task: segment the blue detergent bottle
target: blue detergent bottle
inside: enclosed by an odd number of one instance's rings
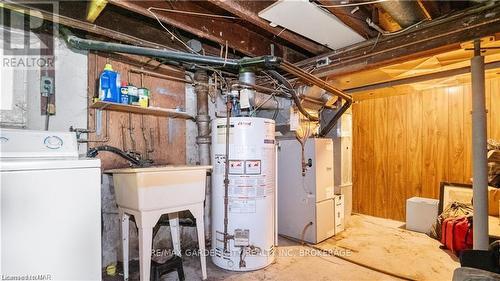
[[[99,83],[99,96],[100,100],[110,102],[116,102],[116,103],[120,102],[120,76],[117,72],[113,71],[111,64],[106,64],[103,72],[101,73]]]

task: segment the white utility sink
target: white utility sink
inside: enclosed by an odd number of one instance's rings
[[[131,215],[135,217],[139,235],[140,281],[150,281],[151,252],[153,229],[162,214],[168,214],[174,251],[177,255],[181,256],[180,234],[178,212],[186,210],[190,211],[196,220],[197,233],[200,252],[205,253],[204,228],[204,207],[206,180],[206,175],[211,166],[162,166],[164,167],[131,168],[110,170],[105,172],[113,174],[114,187],[121,223],[122,253],[124,276],[124,280],[128,280],[129,242],[129,216]],[[205,255],[200,255],[202,274],[203,281],[207,278]]]
[[[124,208],[140,211],[150,211],[187,205],[205,201],[206,172],[211,169],[211,166],[160,166],[162,167],[130,168],[109,170],[105,172],[113,174],[113,179],[117,205]]]

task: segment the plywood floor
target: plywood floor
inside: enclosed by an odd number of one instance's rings
[[[213,265],[208,258],[208,280],[314,280],[400,280],[404,279],[417,280],[451,280],[454,269],[459,266],[457,259],[450,252],[439,249],[439,243],[423,234],[407,231],[401,228],[402,223],[390,220],[361,215],[353,215],[346,230],[342,234],[318,244],[312,248],[281,238],[279,242],[278,252],[292,254],[278,256],[275,263],[262,270],[243,273],[237,273],[223,270]],[[201,280],[201,272],[198,258],[190,257],[184,257],[184,264],[186,280]],[[330,250],[330,253],[342,254],[343,258],[327,255],[316,249]],[[178,280],[175,272],[163,276],[163,280]],[[137,280],[138,274],[131,273],[131,280]],[[104,280],[121,280],[118,276],[112,279],[104,278]],[[389,271],[392,275],[383,273]],[[394,276],[400,276],[405,278],[398,278]]]

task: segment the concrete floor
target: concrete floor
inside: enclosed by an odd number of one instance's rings
[[[342,234],[327,240],[317,245],[313,248],[281,238],[279,242],[278,253],[287,253],[287,255],[278,255],[275,262],[265,269],[251,272],[240,273],[223,270],[217,267],[208,258],[208,280],[328,280],[396,280],[400,279],[419,280],[450,280],[454,269],[460,265],[455,256],[449,252],[439,249],[439,242],[421,234],[404,230],[403,223],[360,215],[353,215],[348,223],[348,227]],[[199,257],[184,257],[184,268],[186,280],[201,280]],[[176,271],[163,276],[162,281],[178,280]],[[138,280],[137,266],[131,266],[131,280]],[[110,277],[106,276],[104,281],[122,280],[121,276]],[[336,257],[320,251],[322,249],[342,257]]]

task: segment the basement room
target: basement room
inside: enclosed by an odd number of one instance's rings
[[[68,0],[0,1],[0,90],[0,274],[2,280],[102,281],[247,280],[315,281],[356,280],[500,280],[500,0]]]

